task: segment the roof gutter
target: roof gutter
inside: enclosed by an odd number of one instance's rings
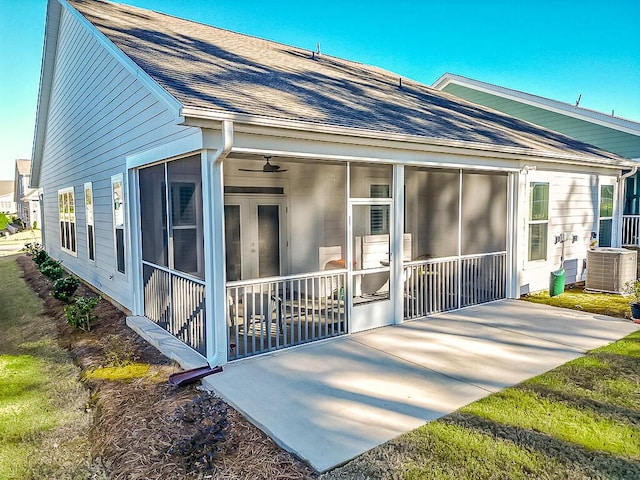
[[[324,134],[357,137],[386,142],[400,142],[406,145],[408,143],[430,147],[428,151],[434,153],[459,153],[447,151],[451,149],[472,155],[477,155],[481,152],[485,152],[484,156],[490,155],[494,157],[503,158],[511,160],[534,160],[546,162],[559,162],[567,164],[617,169],[633,166],[631,161],[612,159],[618,164],[602,163],[603,159],[584,157],[530,149],[464,141],[432,138],[414,135],[384,132],[321,124],[301,121],[234,113],[207,110],[194,107],[183,107],[181,113],[185,120],[185,124],[189,126],[193,122],[193,126],[206,127],[201,120],[217,122],[228,121],[251,126],[277,128],[302,131],[313,134]]]

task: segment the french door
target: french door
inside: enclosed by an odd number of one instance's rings
[[[286,247],[287,243],[286,226],[286,202],[284,198],[274,198],[230,195],[225,197],[225,228],[227,281],[231,281],[276,276],[280,276],[286,269]]]

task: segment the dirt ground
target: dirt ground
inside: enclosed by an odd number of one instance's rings
[[[112,479],[165,479],[169,478],[202,479],[309,479],[318,477],[313,470],[284,451],[221,399],[192,387],[172,387],[167,383],[168,375],[181,369],[126,327],[124,314],[105,300],[101,300],[95,310],[97,319],[89,332],[76,331],[66,324],[62,303],[50,296],[51,282],[41,275],[29,257],[21,256],[16,260],[23,270],[26,282],[43,300],[46,314],[54,318],[58,326],[58,343],[71,351],[83,374],[84,383],[91,392],[91,400],[86,409],[94,415],[91,439],[93,458]],[[95,374],[106,371],[126,372],[131,365],[142,367],[143,374],[115,378]],[[77,293],[81,295],[96,295],[82,284]]]

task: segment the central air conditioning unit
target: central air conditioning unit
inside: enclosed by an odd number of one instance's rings
[[[637,277],[637,252],[621,248],[612,248],[604,247],[592,249],[587,251],[587,274],[585,286],[585,290],[620,294],[624,292],[626,283],[635,281]]]

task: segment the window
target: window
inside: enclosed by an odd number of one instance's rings
[[[89,261],[95,261],[95,237],[94,224],[93,203],[92,182],[84,183],[85,210],[87,234],[87,253]]]
[[[124,244],[125,240],[124,236],[124,196],[123,177],[121,173],[112,177],[111,181],[112,187],[113,213],[114,230],[115,244],[116,262],[117,271],[124,274],[125,272],[125,248]]]
[[[76,254],[76,235],[75,212],[74,190],[72,186],[58,191],[59,205],[60,239],[60,244],[62,250],[74,255]]]
[[[528,231],[529,235],[528,240],[528,261],[546,260],[547,256],[548,221],[549,199],[549,183],[530,182],[530,189],[529,216],[528,222],[529,226]]]
[[[601,247],[610,247],[612,240],[613,209],[614,203],[614,185],[601,185],[600,188],[599,225],[598,245]]]
[[[370,235],[383,234],[389,234],[390,212],[390,205],[375,205],[370,208]],[[390,186],[387,184],[372,184],[370,187],[370,198],[390,198]]]

